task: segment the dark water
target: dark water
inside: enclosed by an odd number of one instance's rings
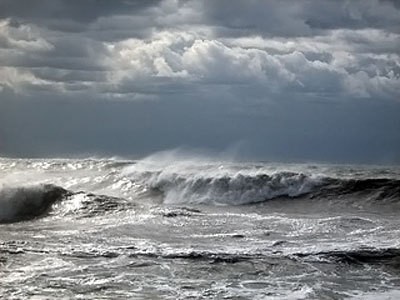
[[[170,156],[154,156],[140,161],[92,160],[24,160],[0,159],[0,295],[6,299],[293,299],[400,299],[400,294],[400,168],[378,167],[239,163],[200,159],[180,159]]]

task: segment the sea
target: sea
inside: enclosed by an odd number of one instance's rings
[[[292,164],[235,161],[231,159],[196,157],[183,157],[162,154],[136,160],[92,158],[86,159],[22,159],[0,158],[0,299],[400,299],[400,166],[331,165],[310,163]]]

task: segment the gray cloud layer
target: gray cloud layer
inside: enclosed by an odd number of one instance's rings
[[[40,107],[53,107],[55,116],[61,101],[74,111],[82,128],[95,123],[95,116],[84,117],[80,112],[82,107],[105,107],[119,101],[131,110],[137,107],[147,106],[146,114],[151,121],[125,120],[115,126],[113,130],[121,132],[119,144],[125,135],[143,139],[144,132],[126,129],[132,127],[155,131],[161,117],[155,112],[161,107],[179,121],[171,122],[171,133],[159,132],[159,137],[168,135],[170,143],[155,143],[140,147],[127,143],[119,152],[142,153],[172,146],[189,145],[219,148],[237,141],[248,141],[252,154],[262,157],[264,152],[276,157],[297,158],[314,156],[324,160],[323,149],[319,154],[309,148],[298,137],[304,135],[321,140],[332,138],[334,142],[354,140],[348,154],[326,155],[325,159],[356,159],[355,151],[368,140],[371,112],[379,114],[374,125],[375,139],[383,139],[386,146],[379,152],[379,147],[364,155],[366,160],[377,159],[380,154],[398,160],[400,143],[397,131],[400,126],[392,112],[398,110],[400,94],[400,7],[396,1],[361,0],[349,1],[252,1],[223,0],[219,1],[184,1],[174,0],[152,1],[118,1],[94,0],[78,1],[56,0],[0,0],[0,108],[4,112],[15,107],[26,107],[34,103]],[[190,107],[200,105],[211,112],[203,115],[204,121],[224,129],[225,134],[217,137],[213,135],[213,130],[200,120],[193,126],[193,134],[206,137],[197,143],[181,131],[179,120],[185,115],[196,121],[196,111]],[[6,142],[1,151],[6,154],[30,155],[23,142],[10,127],[14,126],[10,119],[5,117],[0,120]],[[337,134],[334,128],[346,110],[364,126],[352,132]],[[23,125],[20,130],[32,135],[42,132],[45,137],[41,143],[50,147],[55,138],[46,130],[48,123],[43,123],[33,134]],[[71,142],[57,143],[70,145],[67,152],[80,152],[74,149],[86,139],[70,128]],[[106,142],[93,141],[91,145],[84,146],[82,151],[93,151],[114,152]],[[289,153],[283,141],[279,142],[279,136],[287,136],[299,149],[299,153]],[[285,115],[301,122],[299,136],[292,136],[294,122],[286,120]],[[324,119],[313,118],[309,111],[317,108]],[[237,128],[221,125],[233,120],[241,126]],[[264,131],[266,138],[275,139],[275,143],[258,140]],[[139,122],[155,122],[155,126],[146,128]],[[35,155],[52,153],[43,147],[42,151],[35,150]],[[338,114],[332,106],[347,107]],[[212,141],[216,138],[225,141],[217,145]],[[50,123],[52,119],[43,114],[42,119]],[[320,133],[313,126],[326,128]],[[99,127],[99,132],[110,131]],[[331,120],[327,126],[323,120]]]

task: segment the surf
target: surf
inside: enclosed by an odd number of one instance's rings
[[[62,187],[50,184],[41,184],[39,185],[28,186],[8,187],[2,188],[0,191],[0,223],[9,223],[33,219],[39,216],[46,214],[54,203],[62,199],[71,193]]]

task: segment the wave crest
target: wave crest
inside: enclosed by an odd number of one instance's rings
[[[32,219],[45,213],[49,210],[52,204],[60,200],[70,192],[58,186],[50,184],[39,184],[41,185],[17,187],[7,187],[0,190],[0,223],[8,223]]]
[[[166,175],[161,173],[152,175],[146,183],[153,192],[160,192],[163,194],[165,203],[182,203],[205,204],[219,204],[240,205],[260,202],[271,199],[284,196],[291,197],[297,197],[308,193],[317,185],[321,184],[320,180],[300,173],[282,172],[270,175],[264,174],[248,175],[239,173],[230,176],[226,174],[222,176],[206,177],[199,175],[186,176],[174,173]]]
[[[367,201],[372,203],[397,202],[400,198],[400,180],[387,178],[339,178],[331,177],[320,174],[305,173],[294,171],[273,171],[262,168],[241,168],[237,166],[208,164],[192,165],[186,163],[166,165],[148,164],[140,163],[131,167],[123,173],[133,182],[147,191],[151,192],[150,196],[160,195],[166,204],[180,204],[185,203],[196,204],[239,205],[256,203],[277,198],[304,198],[315,199],[331,199],[335,203],[344,199],[354,199],[351,201]]]

